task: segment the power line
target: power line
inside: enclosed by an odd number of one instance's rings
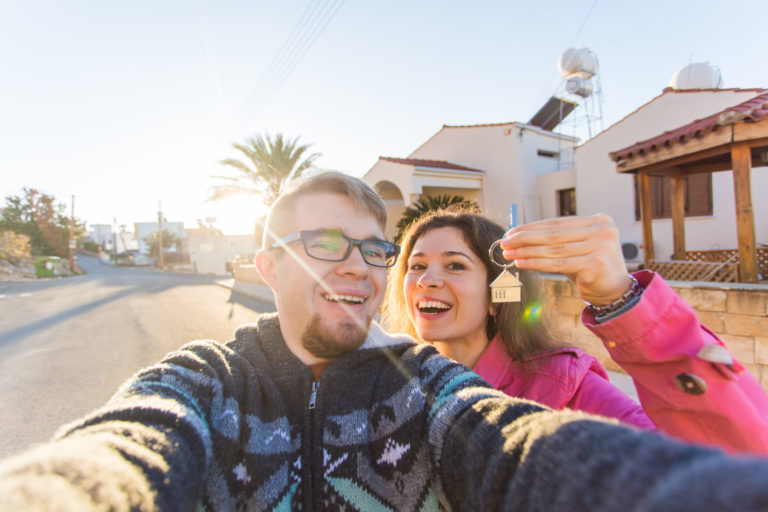
[[[322,13],[318,16],[326,16],[320,20],[319,24],[312,28],[313,32],[307,32],[304,38],[299,44],[304,44],[295,51],[291,55],[286,57],[284,66],[276,73],[270,88],[262,95],[260,103],[258,103],[254,113],[249,120],[250,123],[255,119],[256,115],[260,112],[279,89],[304,56],[338,11],[345,0],[331,0],[336,2],[336,5],[331,5],[328,11]]]
[[[285,60],[284,53],[289,51],[299,33],[304,30],[304,28],[313,16],[320,2],[313,0],[306,8],[299,20],[293,28],[281,47],[276,54],[258,81],[256,86],[246,99],[244,106],[253,101],[262,90],[266,87],[274,73],[275,68],[279,67]]]
[[[572,40],[567,48],[574,47],[574,46],[584,27],[586,23],[590,17],[593,11],[599,0],[594,0],[592,4],[588,10],[579,27],[575,35]],[[537,101],[535,105],[541,105],[542,101],[547,95],[547,91],[549,91],[553,82],[560,73],[555,71],[546,86],[542,90],[542,94]]]
[[[321,0],[311,2],[264,73],[244,104],[243,111],[252,110],[253,112],[248,118],[248,125],[252,122],[279,89],[307,52],[341,8],[345,0]]]

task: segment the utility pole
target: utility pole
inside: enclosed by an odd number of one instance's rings
[[[68,243],[70,271],[73,273],[77,270],[75,259],[75,254],[76,242],[74,238],[74,206],[75,196],[73,193],[72,197],[71,208],[71,215],[69,227],[69,236]]]
[[[159,201],[158,212],[158,234],[157,238],[158,246],[158,266],[161,270],[164,268],[163,241],[163,224],[162,226],[163,219],[161,201]]]
[[[117,252],[117,223],[116,218],[113,218],[113,225],[115,229],[113,233],[113,251],[114,265],[118,265]]]

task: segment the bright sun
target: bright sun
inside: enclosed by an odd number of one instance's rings
[[[252,234],[254,231],[254,224],[256,220],[266,214],[268,209],[257,196],[237,196],[210,203],[210,209],[207,209],[207,216],[215,217],[216,221],[212,224],[221,230],[225,235],[244,234]]]

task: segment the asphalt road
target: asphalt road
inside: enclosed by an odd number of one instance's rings
[[[48,439],[61,425],[79,417],[105,402],[125,379],[142,367],[157,362],[167,353],[194,339],[231,340],[237,326],[253,321],[259,312],[275,311],[272,304],[247,297],[215,284],[216,277],[163,273],[147,268],[111,267],[94,258],[79,256],[78,262],[88,274],[69,278],[15,282],[0,282],[0,458]]]

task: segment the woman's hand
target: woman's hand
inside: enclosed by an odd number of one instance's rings
[[[517,268],[564,274],[575,284],[582,299],[598,306],[608,304],[622,296],[631,286],[621,248],[618,230],[609,215],[598,214],[587,217],[564,217],[533,222],[515,227],[508,231],[500,244],[506,259],[515,261]]]

